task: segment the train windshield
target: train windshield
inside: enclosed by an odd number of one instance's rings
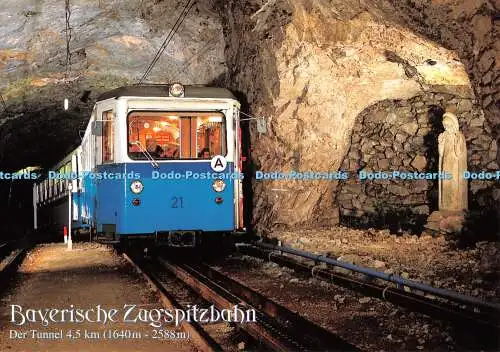
[[[225,117],[222,113],[178,112],[154,112],[142,111],[130,113],[128,117],[128,154],[130,158],[137,160],[147,160],[147,153],[155,159],[210,159],[216,155],[226,155],[226,132]]]

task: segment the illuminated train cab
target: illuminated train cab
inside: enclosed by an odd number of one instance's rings
[[[243,231],[243,203],[240,148],[239,110],[240,105],[231,92],[225,89],[174,84],[124,87],[103,94],[98,98],[80,146],[54,168],[47,178],[34,186],[35,226],[61,229],[68,224],[68,192],[72,192],[72,228],[76,230],[87,229],[98,237],[118,241],[145,239],[172,246],[194,246],[205,238]]]

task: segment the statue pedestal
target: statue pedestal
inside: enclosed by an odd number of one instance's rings
[[[441,233],[447,233],[452,234],[461,232],[465,221],[465,211],[451,211],[442,210],[438,211],[435,211],[428,217],[426,225],[424,227],[430,230],[435,231]]]

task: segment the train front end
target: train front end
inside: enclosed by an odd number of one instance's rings
[[[177,247],[191,247],[206,239],[233,233],[243,230],[243,219],[240,154],[238,119],[239,104],[229,91],[218,88],[190,87],[170,87],[159,86],[142,90],[135,87],[97,103],[95,145],[101,148],[97,153],[100,158],[93,169],[94,180],[87,179],[88,188],[93,196],[94,220],[97,233],[121,241],[152,240],[156,243]]]

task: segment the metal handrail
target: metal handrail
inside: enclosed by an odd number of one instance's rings
[[[400,276],[392,274],[387,274],[372,269],[341,261],[321,255],[317,255],[287,246],[277,246],[265,243],[255,242],[251,244],[237,244],[237,246],[253,246],[286,253],[312,260],[316,262],[321,262],[353,271],[400,285],[405,286],[448,299],[471,305],[492,309],[500,312],[500,305],[495,303],[487,302],[447,289],[438,288],[418,282],[406,279]]]

